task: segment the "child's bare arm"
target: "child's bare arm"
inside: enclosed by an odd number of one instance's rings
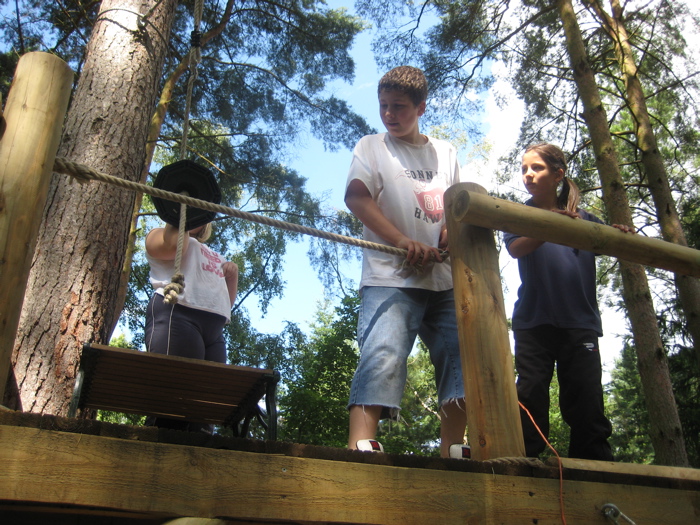
[[[232,307],[235,303],[237,293],[239,270],[237,265],[231,261],[227,261],[221,267],[223,272],[230,300]]]
[[[511,242],[507,248],[508,252],[513,258],[517,259],[528,255],[544,244],[544,241],[526,237],[520,237]]]
[[[145,244],[147,252],[151,257],[161,260],[174,260],[176,256],[178,233],[178,229],[168,223],[164,228],[155,228],[147,235]],[[189,235],[185,235],[183,246],[183,254],[186,253],[189,240]]]

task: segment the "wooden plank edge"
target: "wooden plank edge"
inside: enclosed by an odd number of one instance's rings
[[[616,473],[628,475],[666,478],[670,478],[678,480],[688,480],[700,482],[700,470],[691,468],[644,464],[634,464],[615,462],[587,460],[574,458],[561,458],[562,466],[566,469],[593,472],[597,472]],[[559,464],[556,458],[548,458],[546,463],[551,466],[555,467]]]
[[[0,481],[0,496],[4,500],[103,508],[119,512],[152,513],[209,518],[264,520],[289,520],[301,523],[376,523],[392,525],[472,523],[560,523],[558,479],[383,466],[125,440],[23,427],[0,426],[0,464],[4,465]],[[700,491],[564,480],[564,511],[569,523],[605,523],[600,508],[610,502],[640,525],[647,523],[683,524],[697,522],[700,506]]]

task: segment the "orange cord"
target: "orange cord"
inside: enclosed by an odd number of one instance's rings
[[[563,491],[563,467],[561,458],[554,447],[549,442],[535,421],[528,409],[520,402],[518,402],[519,406],[524,410],[532,422],[534,426],[546,444],[553,452],[557,458],[559,471],[559,494],[561,518],[563,524],[566,525],[566,521],[564,508]]]

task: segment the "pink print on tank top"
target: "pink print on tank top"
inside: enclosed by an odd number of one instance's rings
[[[218,276],[223,278],[225,276],[221,270],[222,260],[220,256],[215,252],[200,244],[202,255],[207,259],[207,263],[202,262],[202,268],[204,271],[213,272]]]

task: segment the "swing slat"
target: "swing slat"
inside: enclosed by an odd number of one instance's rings
[[[208,361],[156,354],[92,343],[83,345],[80,366],[69,411],[69,417],[74,417],[78,409],[89,408],[183,420],[192,422],[230,426],[236,434],[240,422],[245,430],[249,421],[260,416],[259,401],[265,396],[267,412],[267,439],[276,439],[276,388],[280,374],[274,370],[222,364]]]

